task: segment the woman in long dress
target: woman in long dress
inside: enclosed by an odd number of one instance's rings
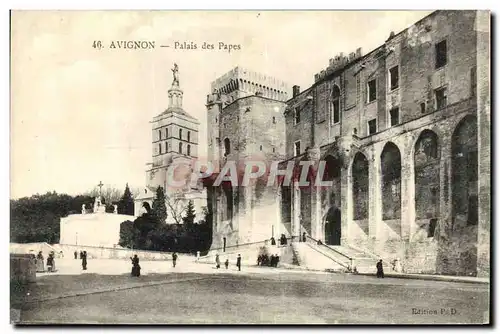
[[[130,258],[132,262],[132,267],[131,276],[135,277],[139,277],[140,276],[140,272],[141,268],[139,264],[139,259],[137,255],[134,255],[133,259],[132,257]]]
[[[44,264],[44,258],[41,250],[36,257],[36,271],[39,272],[43,272],[45,271]]]

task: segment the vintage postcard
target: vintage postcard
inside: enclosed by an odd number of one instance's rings
[[[13,324],[441,324],[490,324],[491,129],[490,120],[490,12],[470,10],[396,11],[13,11],[11,15],[11,125],[10,313]]]

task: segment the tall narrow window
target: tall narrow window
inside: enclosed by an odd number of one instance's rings
[[[399,109],[400,108],[396,107],[390,110],[390,122],[391,126],[394,126],[399,124]]]
[[[191,145],[188,144],[187,147],[187,155],[190,156],[191,154]]]
[[[301,149],[300,145],[300,141],[296,141],[294,144],[295,156],[301,155],[300,154],[300,149]]]
[[[422,114],[426,113],[426,104],[425,102],[421,102],[420,105],[420,110]]]
[[[394,66],[389,70],[390,74],[390,89],[393,90],[398,88],[399,86],[399,70],[398,66]]]
[[[373,80],[368,81],[367,86],[367,102],[369,103],[375,101],[377,96],[376,87],[376,79],[371,79]]]
[[[162,136],[161,129],[159,130],[158,131],[159,140],[163,139],[162,138]]]
[[[179,129],[179,139],[182,139],[182,129]]]
[[[179,150],[179,153],[182,154],[182,144],[180,141],[178,146]]]
[[[371,136],[371,134],[375,134],[377,130],[376,119],[371,119],[373,120],[368,121],[368,132]]]
[[[340,122],[340,90],[338,86],[334,85],[331,98],[332,98],[332,101],[330,105],[330,109],[332,120],[332,124],[336,124]]]
[[[447,45],[446,40],[445,40],[436,44],[435,49],[435,57],[436,55],[435,62],[435,68],[437,69],[442,67],[446,65],[447,63]]]
[[[162,152],[162,145],[163,144],[159,143],[159,153],[161,156]]]
[[[168,131],[168,128],[166,128],[166,137],[167,139],[169,135]]]
[[[447,104],[447,90],[444,86],[443,88],[436,89],[435,91],[436,109],[438,110],[444,108]]]
[[[225,138],[224,141],[225,154],[224,155],[226,156],[230,154],[230,140],[229,138]]]
[[[298,108],[294,108],[294,123],[295,125],[299,123],[300,123],[300,109]]]
[[[187,134],[187,141],[190,142],[191,140],[190,141],[191,137],[190,139],[191,135],[190,137],[190,131],[188,131]]]

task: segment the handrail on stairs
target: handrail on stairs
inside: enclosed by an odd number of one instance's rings
[[[320,244],[319,241],[309,236],[307,236],[305,237],[315,242],[317,245],[326,247],[327,248],[340,255],[346,258],[350,261],[354,260],[350,257],[349,256],[344,254],[329,246],[321,242]]]

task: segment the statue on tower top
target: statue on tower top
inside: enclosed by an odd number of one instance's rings
[[[173,75],[173,81],[172,86],[179,86],[179,71],[178,66],[175,62],[174,64],[174,68],[172,69]]]

